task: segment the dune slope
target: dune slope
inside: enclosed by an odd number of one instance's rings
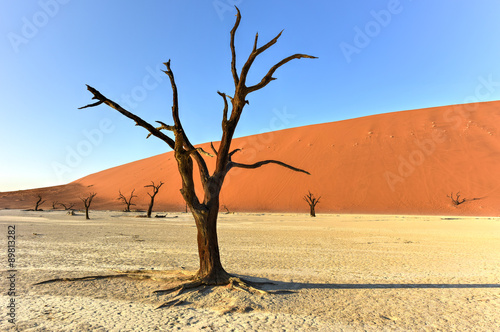
[[[474,104],[456,105],[383,114],[348,120],[289,129],[235,139],[231,147],[243,149],[234,155],[233,160],[242,163],[252,163],[267,159],[276,159],[309,171],[311,175],[302,174],[274,165],[268,165],[254,170],[234,169],[227,175],[220,201],[230,211],[267,211],[308,212],[308,207],[302,196],[309,191],[322,198],[317,208],[317,213],[369,213],[467,215],[500,215],[500,102],[485,102]],[[19,192],[0,193],[0,208],[33,208],[36,194],[41,192],[48,201],[75,202],[79,208],[82,204],[78,198],[91,190],[99,193],[92,206],[97,209],[120,209],[125,206],[117,200],[119,189],[126,195],[136,188],[135,208],[146,208],[149,200],[145,186],[153,181],[165,183],[158,194],[155,205],[158,210],[182,211],[185,207],[179,191],[181,185],[173,152],[163,154],[102,171],[85,177],[67,185]],[[458,193],[467,200],[457,207],[448,196]],[[211,151],[208,143],[200,145],[207,151]],[[215,158],[206,157],[212,168]],[[49,208],[48,202],[42,207]]]

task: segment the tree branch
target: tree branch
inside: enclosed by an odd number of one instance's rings
[[[255,54],[254,58],[266,50],[277,42],[284,30],[282,30],[279,34],[270,41],[261,47],[255,50]],[[257,40],[257,35],[256,38],[255,42],[256,44]],[[257,45],[255,44],[254,48]]]
[[[258,37],[258,33],[256,33],[254,44],[252,52],[255,52],[257,49]]]
[[[175,141],[169,137],[158,130],[150,124],[134,114],[129,112],[113,101],[107,98],[94,88],[88,85],[87,84],[87,89],[94,95],[92,99],[100,100],[99,102],[81,107],[78,109],[83,109],[89,107],[93,107],[104,103],[112,108],[116,110],[125,116],[135,121],[137,125],[142,127],[149,131],[149,133],[156,137],[157,137],[164,141],[173,149],[175,148]]]
[[[36,203],[35,211],[38,211],[38,207],[44,203],[45,203],[45,200],[42,201],[42,196],[39,194],[37,195],[38,199]]]
[[[171,84],[173,96],[172,97],[173,102],[172,109],[172,116],[174,121],[174,125],[175,131],[179,133],[183,133],[183,130],[181,122],[179,117],[178,106],[178,95],[177,88],[173,72],[172,71],[170,65],[170,60],[169,60],[163,64],[167,67],[167,70],[162,71],[169,77]],[[184,133],[182,138],[186,138],[186,142],[187,144],[189,142],[185,136],[185,134]],[[177,136],[176,139],[177,141]]]
[[[161,126],[156,129],[160,130],[164,130],[163,129],[171,131],[174,131],[175,129],[175,127],[170,125],[168,125],[164,123],[161,121],[154,121],[160,124]]]
[[[90,107],[94,107],[99,105],[103,103],[103,101],[98,101],[98,102],[91,104],[89,104],[85,106],[78,108],[81,109],[82,109]],[[95,97],[91,99],[96,99]],[[88,84],[87,86],[89,87]],[[96,91],[98,92],[97,89]]]
[[[216,156],[218,155],[218,151],[216,149],[213,144],[213,142],[209,143],[211,144],[211,148],[214,153],[215,157]]]
[[[93,199],[97,194],[98,193],[93,192],[88,194],[90,195],[84,198],[80,198],[84,204],[86,208],[90,207],[90,205]]]
[[[232,61],[231,68],[235,85],[235,91],[232,99],[230,96],[232,107],[231,113],[227,122],[223,123],[223,135],[221,139],[217,157],[216,166],[213,176],[223,178],[223,174],[226,174],[232,167],[251,168],[256,168],[269,163],[274,163],[294,170],[303,172],[308,174],[307,172],[293,167],[278,161],[264,161],[250,165],[235,163],[230,160],[230,147],[232,138],[244,107],[248,102],[246,99],[247,94],[263,87],[273,80],[272,74],[280,67],[293,59],[306,58],[316,58],[312,56],[303,54],[296,54],[282,60],[271,68],[264,78],[256,85],[249,88],[246,85],[246,79],[249,71],[256,57],[268,49],[278,41],[283,31],[278,34],[263,46],[258,47],[258,32],[255,36],[252,52],[249,55],[239,74],[239,80],[236,68],[236,55],[234,42],[235,34],[240,22],[241,16],[239,10],[237,10],[237,17],[231,33],[231,39],[230,44],[232,56]],[[227,103],[225,95],[219,92],[225,103]],[[224,119],[227,119],[226,109],[224,111]]]
[[[208,156],[210,157],[214,157],[215,156],[205,151],[203,148],[199,147],[197,148],[196,148],[187,152],[192,153],[193,153],[197,152]]]
[[[160,127],[156,127],[157,130],[162,131],[160,130],[165,130],[174,131],[175,129],[175,127],[173,126],[167,125],[164,123],[160,121],[154,121],[160,124],[162,125]],[[146,138],[147,139],[153,134],[149,133]]]
[[[126,206],[125,212],[130,212],[130,206],[133,205],[137,205],[131,202],[134,197],[138,197],[135,195],[134,196],[135,189],[135,187],[131,193],[130,197],[128,200],[121,192],[121,190],[119,190],[119,196],[117,199],[122,201]]]
[[[235,34],[238,27],[240,23],[241,18],[241,14],[238,7],[236,5],[235,7],[237,11],[236,20],[234,25],[230,33],[230,45],[232,57],[231,65],[231,69],[234,81],[235,86],[237,86],[239,82],[238,74],[236,68],[236,54],[234,42],[235,40]]]
[[[75,204],[76,203],[63,204],[65,203],[59,203],[59,205],[64,206],[62,207],[66,210],[68,210],[72,209]]]
[[[312,59],[316,59],[317,57],[312,56],[304,54],[295,54],[293,55],[288,57],[282,60],[271,68],[266,75],[262,78],[261,82],[253,86],[249,87],[246,89],[247,93],[251,93],[252,92],[260,89],[266,86],[271,81],[277,79],[272,77],[272,76],[277,69],[288,62],[294,59],[308,58]]]
[[[253,49],[248,58],[241,71],[240,78],[239,86],[240,88],[244,88],[246,83],[246,78],[251,67],[253,63],[257,56],[266,50],[277,42],[283,31],[283,29],[279,34],[270,41],[258,49],[257,46],[258,34],[256,34],[254,45]]]
[[[169,76],[172,88],[173,95],[173,99],[172,114],[174,122],[174,128],[175,140],[178,145],[174,149],[179,152],[183,147],[192,154],[192,156],[195,160],[197,162],[200,173],[201,180],[203,185],[206,184],[210,175],[209,174],[208,168],[204,160],[201,156],[197,149],[192,145],[184,131],[179,117],[178,106],[178,95],[174,75],[171,69],[170,60],[164,63],[167,68],[164,72]]]
[[[457,198],[453,198],[453,191],[449,197],[447,194],[447,197],[451,198],[453,204],[458,206],[459,205],[463,203],[469,199],[463,198],[461,201],[460,198],[460,192],[457,192],[456,197]]]
[[[227,118],[228,112],[228,107],[227,96],[226,94],[219,91],[216,92],[223,98],[224,102],[223,118],[222,123],[223,130],[224,129],[228,120]]]
[[[156,196],[157,192],[158,194],[159,188],[164,184],[161,180],[160,183],[157,185],[155,185],[154,181],[150,181],[153,183],[150,185],[146,185],[143,187],[147,188],[149,187],[153,188],[153,194],[148,193],[149,196],[152,197]]]
[[[310,205],[314,207],[315,206],[319,203],[321,196],[320,196],[316,199],[313,194],[309,191],[308,190],[308,195],[306,195],[303,197],[306,202]]]
[[[266,160],[251,164],[243,164],[234,162],[230,162],[228,163],[226,172],[235,167],[242,168],[251,169],[255,169],[267,164],[276,164],[283,167],[290,169],[297,172],[301,172],[310,175],[310,173],[309,172],[292,166],[280,161],[274,160]]]
[[[232,151],[228,154],[229,161],[231,161],[232,156],[237,152],[242,150],[238,148]]]

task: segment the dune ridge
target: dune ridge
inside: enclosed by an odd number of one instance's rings
[[[267,165],[255,170],[233,169],[228,174],[221,195],[221,210],[235,212],[308,212],[308,205],[302,198],[309,191],[322,198],[317,207],[317,213],[361,213],[500,216],[500,101],[494,101],[388,113],[341,121],[288,129],[234,139],[231,147],[243,149],[234,155],[233,160],[242,163],[252,163],[267,159],[275,159],[309,171],[311,175],[302,174],[274,165]],[[92,209],[122,209],[125,205],[117,200],[119,189],[125,196],[136,188],[135,208],[145,209],[149,201],[146,186],[152,181],[165,183],[156,198],[155,211],[182,211],[186,209],[179,191],[181,186],[173,151],[122,165],[89,175],[66,185],[22,191],[0,193],[0,208],[33,208],[36,194],[41,193],[47,201],[41,208],[49,209],[52,201],[74,202],[76,207],[81,207],[80,197],[91,191],[97,192]],[[449,195],[458,193],[467,200],[459,205],[454,205]],[[210,169],[214,166],[215,158],[206,157]],[[210,152],[210,143],[197,145]]]

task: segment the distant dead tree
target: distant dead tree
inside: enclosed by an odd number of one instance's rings
[[[117,199],[117,200],[121,200],[125,205],[126,203],[126,207],[124,211],[125,212],[130,212],[130,205],[136,205],[132,203],[132,199],[138,196],[134,195],[135,189],[133,189],[128,199],[122,194],[120,190],[119,191],[119,196]]]
[[[45,204],[45,200],[42,201],[42,197],[41,194],[39,194],[37,195],[38,199],[36,203],[34,211],[44,211],[38,208],[41,206],[44,202]]]
[[[65,209],[63,210],[69,210],[73,208],[75,204],[76,203],[67,203],[69,204],[61,203],[57,203],[60,205]]]
[[[52,209],[55,210],[57,209],[57,205],[61,205],[56,201],[53,201],[52,204]]]
[[[310,215],[311,217],[315,217],[315,206],[318,204],[321,197],[321,196],[316,199],[313,194],[309,191],[308,190],[308,194],[304,196],[304,200],[309,204],[310,208]]]
[[[457,192],[456,196],[457,197],[453,198],[453,192],[449,195],[447,195],[452,201],[453,204],[457,206],[463,203],[468,199],[464,198],[460,200],[460,192]]]
[[[152,184],[151,185],[147,185],[144,187],[150,187],[153,189],[153,193],[152,194],[148,193],[151,199],[150,202],[147,212],[147,218],[151,218],[151,215],[154,203],[155,197],[157,194],[160,188],[164,183],[160,181],[161,182],[157,185],[152,181],[151,180]]]
[[[213,154],[207,153],[201,148],[194,147],[188,138],[187,134],[182,125],[179,114],[178,91],[169,59],[165,64],[166,68],[165,72],[171,83],[173,104],[172,108],[173,126],[157,120],[160,126],[156,127],[106,97],[93,87],[87,85],[87,89],[92,93],[95,102],[80,108],[94,107],[104,103],[134,121],[136,125],[144,128],[149,132],[148,137],[152,135],[160,139],[173,149],[182,183],[181,193],[195,220],[197,231],[198,252],[200,264],[199,268],[191,282],[182,286],[183,289],[199,287],[205,285],[224,285],[236,283],[240,285],[244,282],[232,276],[225,271],[221,263],[217,233],[217,221],[219,210],[219,197],[225,177],[234,168],[255,169],[268,164],[273,164],[307,174],[309,172],[276,160],[265,160],[249,164],[245,164],[233,161],[232,158],[240,149],[231,149],[231,142],[245,105],[249,104],[247,97],[250,93],[260,90],[276,79],[273,75],[277,69],[292,60],[304,58],[316,58],[305,54],[294,54],[283,59],[271,67],[258,83],[252,85],[247,83],[247,77],[252,65],[258,56],[275,44],[281,36],[282,31],[274,38],[262,46],[258,47],[258,34],[256,34],[252,49],[246,61],[238,73],[236,61],[235,35],[241,19],[240,11],[237,7],[237,14],[235,24],[230,32],[231,70],[235,90],[233,96],[218,92],[223,101],[222,122],[222,135],[218,148],[212,147]],[[203,194],[201,199],[196,195],[194,176],[194,163],[197,163]],[[214,170],[210,173],[203,155],[216,158]],[[163,130],[173,132],[174,139],[165,134]],[[227,110],[231,104],[231,111]]]
[[[86,212],[86,218],[87,220],[90,219],[89,216],[89,210],[91,203],[93,199],[97,194],[94,192],[88,194],[90,195],[84,198],[80,198],[84,204]]]

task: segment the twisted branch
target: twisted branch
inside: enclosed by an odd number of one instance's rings
[[[170,125],[168,125],[160,121],[154,121],[156,122],[162,125],[160,127],[156,127],[157,130],[162,131],[160,130],[165,130],[174,131],[175,129],[175,127]],[[149,133],[146,138],[147,139],[153,134]]]
[[[453,192],[449,195],[446,196],[450,198],[451,198],[453,204],[458,206],[459,205],[463,203],[468,199],[464,198],[461,201],[460,198],[460,192],[457,192],[456,197],[457,198],[453,198]]]
[[[173,99],[172,114],[174,122],[174,130],[176,147],[174,149],[176,152],[181,153],[183,148],[194,158],[198,165],[200,173],[200,176],[203,186],[205,186],[207,182],[210,175],[209,174],[208,168],[204,160],[201,156],[197,149],[192,145],[183,129],[180,119],[178,109],[178,95],[174,75],[171,69],[170,64],[170,60],[169,60],[163,64],[168,68],[164,72],[169,78],[171,83],[173,95]]]
[[[81,107],[78,109],[83,109],[89,107],[94,107],[99,105],[103,103],[118,111],[123,115],[135,121],[137,125],[142,127],[149,131],[149,133],[165,142],[173,149],[175,148],[175,141],[163,133],[141,118],[130,112],[126,110],[118,104],[102,95],[99,91],[92,87],[86,84],[88,90],[93,94],[93,99],[99,100],[98,102]]]
[[[320,196],[316,199],[313,194],[309,191],[308,190],[308,195],[306,195],[303,197],[306,202],[311,206],[314,207],[319,203],[321,196]]]
[[[218,151],[216,149],[213,144],[213,142],[209,143],[211,144],[211,148],[214,153],[215,157],[216,156],[218,155]]]
[[[235,86],[239,85],[239,79],[238,74],[236,68],[236,53],[234,44],[236,31],[240,23],[241,19],[241,14],[238,8],[238,7],[235,6],[237,11],[236,20],[234,25],[230,33],[230,38],[231,36],[230,42],[232,58],[231,65],[231,71],[232,73]]]
[[[228,112],[228,108],[227,95],[224,93],[222,93],[219,91],[216,92],[222,97],[224,102],[223,117],[222,125],[223,129],[226,127],[228,119],[227,118]]]
[[[267,164],[276,164],[278,165],[292,170],[310,175],[311,174],[307,171],[295,167],[280,161],[274,160],[263,160],[265,161],[260,161],[253,164],[245,164],[233,162],[229,162],[227,168],[227,172],[231,169],[235,167],[240,168],[250,169],[254,169],[258,168]]]
[[[312,56],[304,54],[295,54],[293,55],[288,57],[282,60],[272,67],[266,75],[262,78],[261,82],[257,84],[247,88],[246,91],[249,93],[260,89],[264,87],[270,82],[273,80],[276,80],[276,78],[272,77],[273,73],[280,67],[290,61],[294,59],[308,58],[312,59],[316,59],[317,57]]]

